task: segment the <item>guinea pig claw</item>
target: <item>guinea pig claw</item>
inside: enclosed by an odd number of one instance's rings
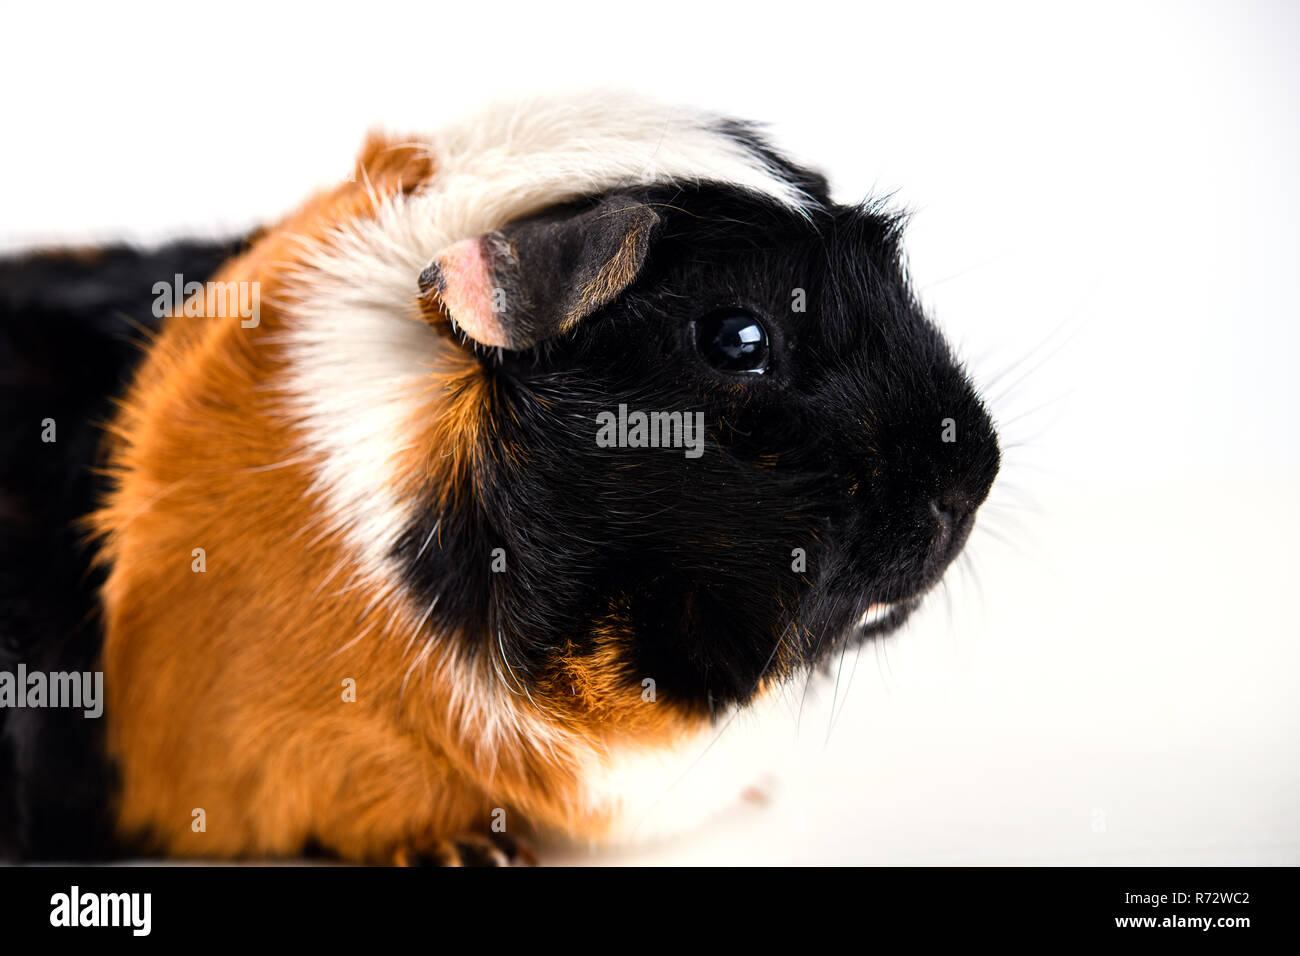
[[[392,865],[404,867],[528,867],[537,866],[537,858],[527,843],[504,833],[466,834],[454,838],[412,842],[398,847],[392,855]]]

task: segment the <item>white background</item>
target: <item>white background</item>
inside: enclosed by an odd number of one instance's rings
[[[814,705],[789,721],[798,763],[764,807],[747,805],[689,837],[634,854],[555,853],[555,862],[1090,863],[1300,863],[1300,644],[1291,595],[1297,580],[1297,356],[1300,7],[1286,3],[1022,5],[749,3],[716,10],[696,3],[309,5],[294,13],[265,4],[221,4],[205,15],[170,3],[126,13],[111,4],[71,10],[32,4],[6,11],[0,244],[231,232],[275,216],[345,173],[366,129],[426,130],[496,94],[545,87],[615,84],[772,123],[778,143],[829,173],[842,200],[889,192],[914,214],[907,247],[923,299],[969,360],[1002,423],[1007,465],[960,568],[905,634],[846,661],[833,734]]]

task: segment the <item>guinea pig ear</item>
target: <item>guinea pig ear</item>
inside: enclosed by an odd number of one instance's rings
[[[622,195],[612,195],[591,206],[578,209],[564,207],[512,223],[499,230],[453,244],[435,257],[418,279],[424,304],[440,304],[459,328],[481,345],[523,349],[571,330],[580,321],[612,301],[635,280],[644,263],[659,217],[649,206]]]

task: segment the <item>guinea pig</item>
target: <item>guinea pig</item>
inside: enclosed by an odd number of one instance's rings
[[[3,709],[13,852],[38,857],[127,852],[203,858],[291,858],[313,849],[354,862],[499,863],[526,861],[524,830],[598,844],[688,829],[753,782],[743,777],[677,788],[695,755],[737,714],[756,711],[844,650],[898,629],[962,548],[1000,466],[992,420],[965,371],[910,289],[900,249],[901,219],[878,204],[837,205],[824,178],[783,156],[750,124],[616,94],[512,101],[427,137],[368,140],[351,177],[230,249],[210,244],[17,257],[2,268],[7,363],[47,372],[6,375],[21,399],[7,428],[6,517],[12,537],[4,556],[6,669],[102,671],[103,718]],[[138,362],[119,353],[128,320],[145,338]],[[71,362],[99,364],[88,387]],[[37,544],[59,557],[45,565],[30,556]],[[41,442],[48,421],[70,438]]]

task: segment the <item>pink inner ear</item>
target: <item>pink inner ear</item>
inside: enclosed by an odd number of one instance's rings
[[[481,239],[476,238],[459,241],[434,258],[443,279],[440,299],[459,327],[474,340],[486,346],[508,346],[508,340],[500,315],[492,310],[494,289]]]

